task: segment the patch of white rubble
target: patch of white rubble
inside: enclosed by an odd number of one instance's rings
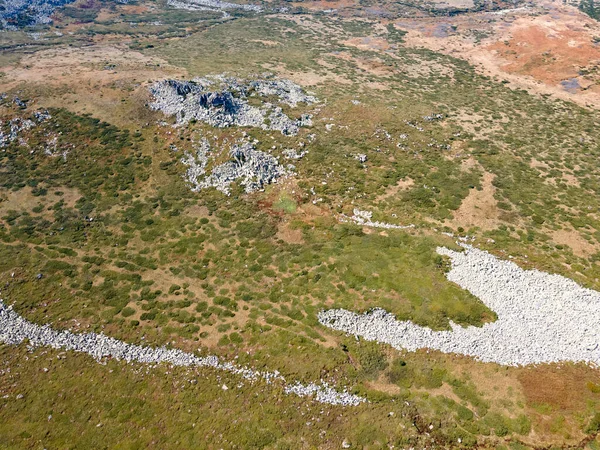
[[[151,109],[160,111],[169,116],[175,116],[178,126],[194,120],[200,121],[219,128],[233,126],[261,128],[265,130],[275,130],[289,136],[296,135],[301,127],[312,125],[311,114],[302,114],[298,119],[292,119],[285,114],[281,106],[271,103],[274,98],[277,103],[294,108],[300,103],[310,105],[318,101],[314,96],[304,92],[301,87],[289,80],[276,78],[270,74],[263,74],[261,79],[247,80],[219,75],[196,78],[191,81],[173,80],[165,80],[154,83],[149,87],[154,100],[149,105]],[[258,98],[261,102],[260,107],[249,104],[249,98]]]
[[[207,167],[213,155],[209,141],[205,137],[196,149],[196,154],[187,153],[180,161],[188,167],[185,177],[194,192],[213,187],[227,195],[230,195],[230,187],[233,182],[239,181],[247,193],[263,189],[265,185],[273,183],[279,178],[287,174],[286,169],[281,165],[276,157],[256,149],[253,143],[245,142],[234,144],[229,151],[229,160],[212,168],[211,172],[207,174]]]
[[[46,111],[37,111],[33,113],[32,118],[26,118],[16,117],[6,122],[0,121],[0,148],[4,148],[14,141],[18,141],[25,146],[27,142],[23,140],[22,133],[32,129],[38,125],[50,119],[51,115]]]
[[[464,328],[451,322],[452,331],[434,331],[407,321],[397,321],[393,315],[381,309],[375,309],[364,314],[358,314],[340,309],[321,312],[318,317],[321,324],[334,329],[410,351],[425,348],[470,356],[482,361],[514,366],[567,361],[600,364],[600,292],[584,288],[568,278],[535,270],[524,270],[512,262],[501,260],[490,254],[466,244],[461,244],[466,251],[458,252],[438,247],[437,253],[450,257],[452,266],[446,277],[473,294],[498,315],[498,319],[481,327],[471,326]]]
[[[166,363],[174,366],[189,367],[205,367],[228,372],[242,377],[250,381],[264,380],[268,385],[278,381],[283,387],[285,392],[304,397],[312,397],[320,403],[345,406],[356,406],[364,402],[364,398],[345,392],[336,391],[326,383],[315,384],[287,383],[284,377],[278,372],[268,372],[258,371],[236,365],[230,362],[222,362],[215,356],[200,357],[177,349],[168,349],[164,347],[153,347],[130,344],[101,334],[91,333],[74,333],[70,331],[56,331],[47,325],[41,326],[27,321],[0,300],[0,344],[17,345],[27,341],[31,347],[47,346],[57,349],[86,353],[99,361],[109,357],[129,363],[155,364]]]
[[[370,211],[366,211],[354,208],[352,216],[348,216],[344,214],[340,214],[340,221],[343,223],[353,223],[362,226],[387,229],[404,229],[413,228],[415,225],[398,225],[382,222],[376,221],[372,221],[372,217],[373,213]]]

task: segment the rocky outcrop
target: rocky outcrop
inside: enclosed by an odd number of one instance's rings
[[[0,119],[0,149],[4,148],[11,143],[17,141],[22,145],[27,145],[27,140],[23,137],[23,133],[28,131],[51,118],[51,116],[46,110],[41,110],[33,113],[33,114],[30,118],[16,117],[5,122]]]
[[[174,80],[163,80],[155,83],[149,88],[154,100],[149,104],[152,109],[161,111],[167,116],[175,116],[177,124],[181,125],[193,121],[200,121],[219,128],[234,126],[247,127],[257,127],[266,130],[276,130],[285,135],[294,135],[298,133],[299,128],[312,125],[311,116],[304,113],[294,120],[287,116],[280,105],[285,105],[294,108],[300,103],[309,105],[318,101],[315,97],[304,92],[299,86],[292,82],[265,75],[261,79],[248,81],[222,75],[209,77],[199,78],[190,81]],[[261,106],[251,105],[248,101],[250,97],[261,99]],[[270,101],[275,101],[278,105]]]
[[[28,26],[51,23],[51,16],[57,7],[72,3],[76,0],[0,0],[0,29],[17,29]]]
[[[228,195],[230,194],[230,188],[232,183],[239,181],[247,193],[263,189],[265,185],[272,183],[282,176],[286,175],[286,171],[274,156],[256,149],[251,142],[235,143],[229,151],[229,160],[224,163],[214,166],[208,174],[207,167],[212,158],[210,143],[204,138],[198,147],[195,155],[187,153],[181,162],[188,166],[185,177],[191,185],[193,192],[212,187]]]

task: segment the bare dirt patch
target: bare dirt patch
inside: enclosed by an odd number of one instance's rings
[[[277,238],[282,240],[285,242],[295,244],[300,244],[304,243],[304,238],[301,230],[299,229],[292,228],[289,222],[282,222],[279,226],[278,231],[276,235]]]
[[[195,217],[201,217],[199,218],[205,217],[209,217],[209,211],[207,207],[205,206],[193,205],[186,208],[186,216]]]
[[[399,181],[393,186],[387,189],[385,193],[379,196],[376,200],[379,201],[398,195],[401,192],[409,189],[414,185],[414,181],[411,177],[407,177],[404,179]]]
[[[562,85],[563,89],[574,93],[581,89],[589,89],[593,83],[580,76],[581,69],[597,63],[600,59],[600,48],[593,44],[591,36],[584,30],[567,28],[560,22],[556,22],[540,24],[536,23],[531,24],[522,18],[514,25],[516,29],[512,33],[512,39],[490,45],[485,49],[507,61],[501,68],[507,72],[530,76],[549,85]],[[566,84],[566,80],[572,80],[570,84]]]
[[[598,251],[598,246],[584,239],[580,234],[580,233],[573,229],[563,229],[561,230],[553,231],[551,234],[552,241],[557,244],[567,246],[572,250],[574,255],[586,258]]]
[[[386,39],[376,37],[368,36],[366,37],[357,37],[343,42],[344,45],[349,46],[355,47],[361,50],[379,50],[384,51],[389,49],[390,45]]]
[[[370,381],[365,383],[367,388],[371,389],[391,395],[397,395],[402,393],[402,389],[395,384],[388,382],[385,378],[385,376],[381,376],[378,380]]]
[[[518,379],[523,389],[528,405],[536,405],[545,404],[562,411],[577,411],[585,408],[590,392],[589,386],[598,383],[598,373],[597,369],[582,365],[546,365],[522,369],[518,375]]]
[[[98,45],[92,47],[78,48],[63,47],[40,51],[23,58],[18,65],[1,68],[6,74],[2,88],[8,90],[22,83],[33,83],[46,85],[65,84],[71,87],[89,83],[105,85],[124,80],[134,79],[138,81],[152,80],[167,75],[183,74],[183,70],[171,67],[162,59],[146,56],[138,52],[131,50],[124,46]]]
[[[37,106],[66,108],[77,113],[91,113],[96,117],[120,127],[132,127],[132,117],[147,123],[154,115],[144,104],[148,94],[144,83],[158,79],[185,76],[185,70],[171,67],[159,58],[149,57],[128,48],[124,45],[98,45],[82,48],[61,47],[36,52],[23,58],[19,63],[0,68],[6,75],[0,82],[0,91],[7,91],[24,86],[39,94]]]
[[[404,19],[395,23],[396,27],[409,33],[403,38],[407,45],[427,48],[467,60],[476,66],[480,72],[509,82],[511,86],[527,90],[531,93],[549,95],[590,107],[600,107],[600,85],[598,65],[600,50],[593,42],[594,37],[600,35],[600,24],[574,7],[550,0],[543,0],[534,6],[509,10],[475,13],[445,18]]]
[[[499,224],[499,209],[494,195],[496,190],[492,183],[495,177],[493,173],[485,172],[482,178],[482,190],[472,189],[459,208],[455,212],[452,220],[447,224],[456,228],[461,227],[467,229],[473,227],[478,227],[483,230],[494,230]]]
[[[76,202],[81,196],[77,189],[60,187],[49,191],[45,197],[33,196],[31,187],[26,187],[17,191],[8,191],[0,192],[0,217],[4,216],[9,210],[31,212],[31,210],[43,201],[55,203],[63,200],[65,207],[74,207]],[[52,218],[52,213],[46,210],[44,210],[39,214],[48,218]],[[61,192],[62,194],[57,195],[56,192]]]

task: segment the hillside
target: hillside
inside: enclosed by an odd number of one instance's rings
[[[549,0],[530,2],[335,0],[228,2],[217,0],[79,0],[26,2],[5,1],[0,12],[0,448],[600,448],[600,265],[600,140],[600,27],[589,7]]]

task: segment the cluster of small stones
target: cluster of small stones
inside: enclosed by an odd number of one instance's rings
[[[430,122],[444,119],[444,115],[442,114],[437,113],[429,115],[423,117],[423,120]]]
[[[19,141],[22,145],[26,145],[26,143],[21,136],[22,131],[27,131],[50,119],[51,115],[46,111],[36,111],[33,115],[33,120],[16,117],[5,123],[0,120],[0,148],[4,148],[14,141]]]
[[[470,326],[464,328],[452,323],[450,331],[434,331],[407,321],[397,321],[393,315],[381,309],[375,309],[364,314],[357,314],[341,309],[321,312],[318,317],[320,323],[328,327],[370,340],[389,344],[396,348],[410,351],[425,348],[470,356],[482,361],[514,366],[558,362],[583,362],[594,365],[600,364],[600,292],[584,288],[568,278],[535,270],[524,270],[512,262],[501,260],[486,252],[463,243],[464,253],[438,247],[438,254],[450,257],[452,266],[446,278],[472,293],[497,314],[497,321],[478,327]]]
[[[176,117],[177,124],[181,125],[193,120],[200,121],[219,128],[232,126],[251,127],[280,131],[284,135],[296,135],[301,127],[312,126],[311,115],[303,114],[297,119],[290,119],[283,111],[281,107],[266,101],[260,107],[249,105],[248,97],[277,98],[279,103],[295,108],[299,103],[312,104],[318,101],[315,97],[306,93],[297,85],[291,81],[276,78],[266,73],[261,79],[248,81],[222,75],[210,77],[196,78],[191,81],[165,80],[154,83],[149,89],[155,100],[149,104],[152,109],[161,111],[166,115]]]
[[[348,216],[343,213],[340,217],[340,221],[344,223],[353,223],[358,225],[376,228],[391,229],[404,229],[413,228],[415,225],[398,225],[382,222],[376,221],[372,221],[372,211],[366,211],[354,208],[353,212],[353,216]]]
[[[0,300],[0,343],[17,346],[25,341],[32,347],[48,346],[57,349],[85,353],[99,361],[105,358],[112,358],[129,363],[138,363],[155,365],[165,363],[173,366],[210,368],[234,374],[250,381],[264,380],[267,384],[280,383],[286,393],[292,393],[302,397],[313,397],[317,402],[345,406],[355,406],[365,401],[363,398],[346,392],[338,392],[325,383],[320,385],[312,383],[305,385],[296,382],[289,385],[279,372],[268,372],[258,371],[245,367],[241,367],[229,362],[222,362],[215,356],[200,357],[177,349],[134,345],[101,334],[91,333],[74,333],[70,331],[57,331],[46,325],[42,326],[27,321]]]
[[[233,145],[229,152],[229,160],[212,168],[211,172],[207,175],[207,166],[211,158],[211,147],[207,139],[203,139],[198,147],[195,155],[187,153],[181,161],[188,166],[185,177],[194,192],[213,187],[227,195],[230,195],[231,184],[237,181],[244,187],[246,193],[254,192],[263,189],[265,185],[273,183],[279,178],[287,174],[285,169],[274,156],[256,149],[253,143],[245,142]]]
[[[363,164],[367,162],[368,158],[366,154],[356,154],[355,156],[354,154],[354,159],[358,160],[359,162]]]
[[[330,404],[337,404],[345,406],[357,406],[365,401],[365,399],[345,391],[340,392],[331,387],[326,382],[322,381],[320,384],[310,383],[305,385],[298,382],[288,385],[284,389],[285,394],[294,394],[301,397],[314,396],[315,400],[321,403]],[[332,399],[336,399],[336,403],[332,403]]]
[[[295,160],[300,160],[309,153],[308,150],[305,150],[298,152],[294,149],[284,149],[282,153],[283,153],[283,155],[286,159]]]

